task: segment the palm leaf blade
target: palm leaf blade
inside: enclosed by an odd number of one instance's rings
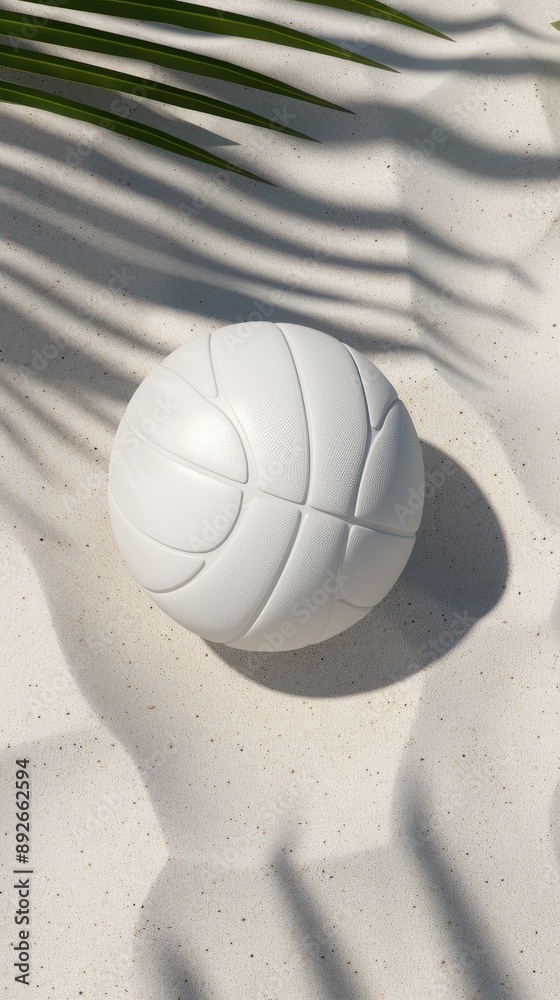
[[[106,55],[143,60],[168,68],[213,78],[286,96],[335,110],[347,110],[335,104],[262,74],[238,66],[229,62],[140,39],[51,19],[41,18],[40,22],[33,23],[33,40],[63,46],[95,52]],[[25,39],[29,37],[30,22],[28,17],[12,11],[0,10],[0,34]]]
[[[155,82],[146,81],[132,75],[96,66],[88,66],[76,61],[27,49],[17,51],[0,43],[0,67],[39,74],[65,80],[141,96],[164,103],[216,115],[221,117],[267,128],[301,138],[309,139],[310,137],[266,118],[224,102],[178,88]]]
[[[184,156],[267,184],[272,183],[262,178],[185,141],[170,135],[160,130],[84,104],[43,91],[0,81],[0,101],[46,110],[60,115],[90,123]]]
[[[338,45],[269,21],[176,0],[168,0],[155,4],[146,0],[63,0],[65,8],[138,20],[170,24],[198,31],[231,35],[279,44],[342,58],[380,69],[391,70],[387,66]],[[41,3],[41,0],[30,0],[34,3]]]
[[[267,128],[299,138],[311,138],[286,125],[220,100],[124,72],[53,55],[20,44],[20,40],[31,40],[126,59],[140,60],[175,70],[213,78],[338,110],[348,110],[276,79],[222,60],[175,47],[72,23],[0,9],[0,34],[8,37],[10,45],[0,44],[0,67],[136,95],[157,101]],[[90,0],[58,0],[63,7],[102,15],[168,24],[196,31],[254,39],[328,55],[386,70],[391,68],[338,45],[277,23],[181,0]],[[265,183],[269,182],[202,149],[160,130],[129,119],[127,105],[121,114],[115,114],[45,91],[0,81],[0,101],[15,103],[82,120],[182,155]],[[378,0],[298,0],[394,22],[444,38],[442,33]]]

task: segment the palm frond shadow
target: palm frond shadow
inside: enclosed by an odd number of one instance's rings
[[[145,27],[162,23],[180,27],[187,33],[231,37],[258,43],[273,43],[289,50],[329,56],[381,70],[393,69],[360,53],[291,26],[227,10],[170,1],[164,6],[139,0],[135,3],[66,0],[65,7],[85,15],[96,14],[96,25],[80,24],[48,17],[32,17],[17,10],[0,9],[0,34],[6,38],[7,44],[0,43],[0,64],[8,79],[0,81],[0,101],[17,106],[39,109],[66,119],[93,124],[99,129],[107,130],[247,178],[271,184],[268,180],[167,132],[130,117],[134,101],[127,105],[113,101],[110,110],[76,100],[73,89],[69,97],[50,89],[53,80],[76,83],[91,86],[96,97],[109,91],[144,95],[146,99],[200,111],[228,120],[241,121],[300,138],[310,138],[275,118],[262,118],[247,110],[192,91],[151,82],[117,68],[99,67],[95,61],[99,55],[124,61],[127,66],[139,60],[154,65],[232,83],[340,111],[348,110],[321,97],[242,66],[179,47],[159,44],[127,30],[131,22],[143,22]],[[307,0],[307,8],[318,2],[339,12],[366,15],[369,27],[375,18],[393,21],[418,31],[450,41],[448,37],[396,9],[363,0]],[[37,43],[94,54],[94,61],[74,60],[38,48]],[[32,74],[31,87],[17,82],[18,72]],[[37,87],[34,79],[38,74],[47,78],[47,90]],[[107,31],[113,17],[117,17],[118,31]],[[30,40],[36,43],[30,47],[24,43]]]
[[[500,952],[499,945],[475,906],[472,896],[466,892],[458,876],[453,876],[444,862],[445,853],[433,826],[427,797],[421,783],[413,788],[411,782],[407,782],[407,789],[401,791],[401,806],[405,838],[412,849],[424,878],[433,889],[434,902],[442,921],[448,929],[451,953],[455,955],[460,978],[465,987],[485,1000],[522,1000],[523,992],[517,985],[508,962]]]
[[[343,953],[332,929],[326,927],[324,917],[320,912],[313,896],[284,851],[278,851],[274,858],[274,868],[281,887],[288,911],[295,927],[304,954],[313,967],[315,978],[320,985],[321,995],[325,1000],[359,1000],[364,995],[354,982],[354,970],[350,971],[342,957]],[[377,990],[368,982],[368,1000],[377,1000]]]
[[[454,20],[448,17],[442,18],[432,17],[429,11],[425,15],[430,17],[430,23],[438,30],[445,34],[456,36],[498,27],[502,27],[508,31],[535,38],[549,37],[548,27],[545,23],[544,29],[539,32],[536,26],[531,30],[527,25],[520,22],[510,15],[500,13]],[[420,18],[424,16],[420,11]]]
[[[189,963],[183,948],[169,944],[165,947],[154,949],[153,962],[158,980],[158,990],[162,998],[168,996],[178,1000],[209,1000],[211,995],[205,987],[204,981],[199,974]]]
[[[257,189],[249,195],[256,205],[249,218],[236,207],[235,193],[241,182],[236,180],[227,188],[232,198],[220,209],[209,201],[195,202],[188,192],[188,183],[196,178],[197,171],[190,167],[181,183],[171,184],[128,165],[120,165],[115,155],[93,149],[86,162],[88,174],[105,179],[124,206],[117,209],[114,196],[109,204],[86,203],[56,182],[12,168],[3,179],[6,208],[9,204],[8,235],[22,245],[32,239],[35,255],[44,254],[52,265],[98,285],[101,295],[108,296],[99,272],[107,274],[144,250],[131,288],[147,302],[213,314],[218,322],[244,318],[257,307],[263,318],[281,317],[306,323],[322,303],[343,303],[346,297],[340,288],[317,288],[316,274],[350,268],[356,273],[408,277],[436,298],[455,299],[458,306],[484,318],[500,318],[475,298],[451,292],[417,267],[399,261],[373,263],[337,249],[319,254],[311,239],[285,235],[288,225],[272,233],[258,220],[264,210],[280,212],[285,220],[304,219],[308,224],[338,226],[357,237],[376,231],[379,239],[400,232],[416,243],[420,253],[425,246],[443,257],[469,263],[476,256],[451,239],[426,227],[409,211],[353,211],[312,194],[302,194],[292,189],[274,193]],[[208,234],[234,246],[241,238],[284,256],[294,281],[255,272],[256,253],[247,261],[217,258],[198,243],[193,245],[189,227],[200,221]],[[466,166],[481,174],[485,170],[513,181],[528,167],[526,159],[471,146]],[[414,143],[415,135],[437,122],[396,109],[396,125],[389,129],[390,113],[386,107],[380,127],[377,114],[372,120],[379,138]],[[49,128],[37,126],[32,133],[15,125],[14,146],[39,153],[49,141]],[[528,280],[516,262],[490,252],[477,262],[527,284]],[[392,337],[365,337],[345,328],[341,335],[363,349],[391,348]],[[161,205],[164,215],[156,229],[152,221],[139,221],[132,196],[144,198],[146,205]],[[559,167],[553,157],[535,157],[534,177],[556,176]],[[106,319],[86,315],[86,324],[131,341],[124,326],[109,326]],[[32,331],[19,338],[13,361],[21,363],[32,352]],[[85,323],[72,301],[61,302],[61,292],[53,289],[51,298],[66,308],[69,322],[74,310],[77,326]],[[455,361],[472,378],[476,378],[476,364],[468,364],[469,347],[464,348],[466,356]],[[325,331],[340,335],[339,326],[325,313],[320,320]],[[76,243],[76,220],[89,239],[86,247]],[[389,301],[380,302],[381,311],[400,314]],[[126,188],[115,183],[115,173],[127,175]],[[48,379],[59,377],[52,365],[42,376]],[[73,366],[72,378],[80,380],[80,365]],[[251,290],[244,293],[239,287],[244,280]],[[443,359],[435,350],[432,355],[435,364]],[[366,136],[368,114],[362,109]],[[279,295],[287,304],[274,304]],[[35,279],[21,275],[24,283]],[[400,313],[403,324],[410,317]],[[360,302],[353,293],[352,303]]]
[[[550,814],[550,826],[552,833],[553,848],[560,871],[560,781],[556,787],[551,805]]]

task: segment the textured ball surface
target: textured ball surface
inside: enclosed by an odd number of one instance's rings
[[[357,622],[390,591],[410,556],[421,515],[424,477],[420,445],[409,414],[390,383],[363,355],[324,333],[292,324],[260,322],[229,326],[197,338],[176,350],[147,376],[132,397],[117,432],[111,456],[109,476],[109,507],[113,532],[127,567],[153,600],[173,619],[206,639],[246,650],[272,651],[296,649],[332,637]]]

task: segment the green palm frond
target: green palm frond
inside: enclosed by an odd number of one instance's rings
[[[0,43],[0,65],[14,69],[53,77],[73,82],[91,85],[124,93],[128,93],[184,108],[203,112],[271,129],[300,138],[310,139],[311,137],[264,117],[222,101],[179,88],[160,83],[142,80],[136,76],[93,65],[85,65],[77,61],[28,50],[14,50]]]
[[[135,59],[192,74],[214,78],[337,110],[348,110],[273,78],[219,59],[113,32],[7,10],[0,10],[0,34],[8,38],[10,44],[0,44],[0,69],[26,72],[129,94],[266,128],[304,139],[312,138],[281,123],[222,101],[187,90],[143,79],[134,75],[48,54],[20,43],[28,41],[39,42],[128,59]],[[167,24],[188,29],[270,42],[345,59],[371,67],[390,70],[387,66],[333,43],[273,22],[177,0],[162,0],[161,4],[140,0],[62,0],[55,6],[102,15]],[[174,136],[131,120],[129,116],[111,113],[37,89],[0,81],[0,101],[26,105],[95,124],[196,160],[258,180],[263,179]],[[298,0],[391,21],[445,38],[441,33],[386,5],[369,0]]]
[[[281,96],[287,96],[339,110],[338,106],[274,79],[221,60],[169,46],[152,43],[144,40],[55,20],[45,19],[30,25],[29,17],[9,11],[0,10],[0,34],[11,36],[12,40],[29,38],[31,27],[33,41],[37,41],[115,56],[146,61],[163,67],[231,82],[244,86],[270,91]]]
[[[193,145],[159,130],[109,112],[103,112],[84,104],[34,89],[8,83],[0,82],[0,99],[10,102],[53,112],[63,116],[77,119],[97,125],[203,162],[215,166],[224,168],[255,180],[263,181],[263,179]]]

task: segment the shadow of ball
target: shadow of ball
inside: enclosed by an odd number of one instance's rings
[[[431,445],[422,442],[426,488],[424,512],[416,543],[405,570],[389,595],[355,626],[329,640],[294,651],[273,653],[243,652],[221,644],[207,643],[222,660],[254,682],[282,692],[305,697],[339,697],[377,689],[394,683],[426,667],[462,641],[474,624],[497,604],[505,587],[507,576],[507,552],[502,530],[489,500],[462,466]]]

